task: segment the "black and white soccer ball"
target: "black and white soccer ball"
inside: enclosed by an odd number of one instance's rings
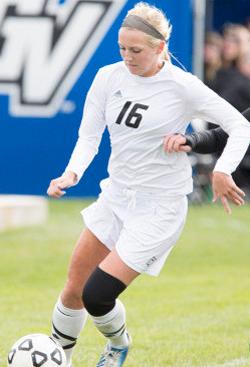
[[[44,334],[31,334],[22,337],[14,343],[8,355],[8,366],[11,367],[66,367],[66,357],[64,352],[61,346],[55,341],[50,337]]]

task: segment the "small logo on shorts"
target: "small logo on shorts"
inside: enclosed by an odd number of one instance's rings
[[[150,258],[146,264],[149,268],[150,265],[153,265],[151,264],[157,260],[157,259],[154,255],[151,259]]]

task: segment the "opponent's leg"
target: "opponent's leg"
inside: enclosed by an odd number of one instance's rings
[[[97,328],[109,341],[96,367],[114,366],[118,367],[122,366],[126,358],[131,341],[126,329],[125,322],[126,320],[125,309],[123,305],[117,298],[139,273],[128,267],[121,259],[114,249],[101,263],[94,271],[89,278],[83,290],[83,299],[85,306],[92,318]]]
[[[106,257],[109,251],[93,234],[92,232],[87,229],[82,232],[73,253],[69,267],[67,282],[59,299],[55,306],[52,318],[52,334],[54,338],[58,340],[63,347],[67,358],[67,365],[71,367],[71,356],[78,337],[87,319],[87,314],[82,301],[82,290],[93,269]]]

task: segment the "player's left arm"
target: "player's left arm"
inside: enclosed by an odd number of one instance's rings
[[[209,154],[213,153],[220,152],[224,149],[228,138],[228,134],[220,127],[216,128],[202,131],[184,135],[180,134],[172,134],[165,137],[164,142],[164,148],[166,152],[188,152],[192,151],[196,153],[203,154]],[[250,123],[250,108],[247,108],[242,114]]]
[[[188,90],[188,104],[191,112],[190,115],[191,119],[198,118],[217,124],[229,135],[224,150],[216,163],[213,172],[212,185],[214,196],[213,202],[220,199],[226,211],[230,213],[228,199],[239,205],[244,204],[244,192],[237,187],[232,179],[231,175],[236,169],[243,158],[248,148],[250,141],[250,125],[246,118],[230,104],[206,86],[195,77],[190,82]]]

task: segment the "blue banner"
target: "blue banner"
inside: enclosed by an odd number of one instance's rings
[[[0,121],[0,193],[32,194],[45,195],[50,180],[60,175],[64,170],[76,141],[85,97],[91,83],[98,69],[103,66],[120,60],[117,38],[119,27],[128,10],[133,7],[136,1],[116,0],[91,1],[71,0],[37,0],[33,2],[26,0],[7,0],[0,4],[0,104],[1,108]],[[162,9],[167,15],[173,27],[170,50],[188,70],[191,70],[192,42],[192,17],[191,0],[157,0],[152,4]],[[99,191],[99,180],[107,175],[106,169],[109,153],[109,140],[106,132],[101,144],[99,153],[79,184],[67,191],[69,196],[95,196]]]

